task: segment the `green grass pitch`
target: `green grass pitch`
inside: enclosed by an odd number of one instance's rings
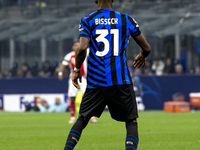
[[[68,124],[69,117],[69,113],[14,113],[0,112],[0,150],[63,150],[64,145],[69,131],[72,125]],[[140,140],[138,150],[200,150],[200,112],[182,113],[167,113],[160,111],[147,111],[143,112],[140,112],[138,121],[139,125],[139,134]],[[83,132],[81,139],[75,149],[76,150],[125,150],[125,124],[112,120],[108,112],[104,112],[97,124],[89,123],[87,127]]]

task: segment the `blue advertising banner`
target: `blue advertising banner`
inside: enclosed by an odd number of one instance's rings
[[[189,101],[189,94],[193,92],[200,92],[200,76],[198,75],[176,75],[156,76],[152,75],[150,76],[140,76],[140,81],[142,82],[143,96],[142,95],[143,102],[145,106],[145,110],[161,110],[163,109],[163,105],[165,101],[170,101],[174,98],[172,98],[173,94],[178,93],[184,94],[186,102],[187,101]],[[41,93],[67,93],[68,89],[68,78],[66,78],[62,81],[60,81],[56,78],[51,78],[47,79],[0,79],[0,94],[19,94],[24,93],[22,94]],[[0,97],[0,103],[3,103],[3,99],[4,98]],[[67,101],[67,94],[65,97],[65,101]]]
[[[143,101],[146,110],[151,109],[156,110],[163,109],[163,105],[165,101],[171,101],[173,98],[173,94],[178,93],[180,93],[185,96],[185,101],[189,101],[189,94],[192,92],[200,92],[200,76],[196,75],[170,75],[166,76],[141,76],[141,81],[143,85],[143,93],[144,91]]]
[[[65,79],[61,81],[56,78],[35,78],[31,79],[0,79],[0,94],[22,94],[41,93],[67,93],[68,89],[68,78],[63,78]]]

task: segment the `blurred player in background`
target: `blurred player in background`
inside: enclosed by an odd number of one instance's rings
[[[75,99],[79,89],[76,88],[72,83],[72,82],[71,78],[74,71],[73,71],[75,67],[75,52],[78,48],[79,46],[79,42],[75,41],[72,47],[72,51],[67,54],[64,58],[64,59],[61,64],[59,68],[59,71],[58,76],[59,80],[63,80],[63,73],[65,69],[66,66],[69,66],[70,68],[70,72],[68,84],[68,95],[70,104],[69,105],[69,109],[71,117],[69,121],[70,125],[71,124],[75,122]],[[82,75],[83,75],[82,82],[80,84],[80,89],[84,94],[86,87],[86,73],[87,63],[88,62],[84,61],[83,65],[82,65],[80,70]],[[96,118],[94,116],[92,119],[91,117],[91,122],[97,122]]]
[[[77,80],[81,81],[82,75],[80,70],[86,56],[86,51],[89,45],[90,47],[90,52],[88,58],[87,87],[82,100],[79,113],[80,115],[76,122],[70,131],[65,146],[64,150],[73,150],[80,138],[83,129],[87,126],[89,119],[93,116],[100,117],[104,109],[107,105],[113,119],[125,122],[127,134],[126,139],[126,150],[136,150],[139,141],[138,134],[137,120],[138,116],[137,106],[131,78],[126,61],[126,50],[128,43],[128,39],[130,35],[141,48],[141,52],[136,57],[134,63],[133,61],[134,67],[140,68],[145,66],[145,59],[150,53],[151,49],[144,36],[140,32],[138,23],[129,15],[113,11],[112,6],[112,2],[115,0],[95,0],[98,6],[98,10],[81,19],[79,28],[80,34],[80,45],[76,53],[76,61],[74,71],[72,78],[73,84],[80,90],[80,86]]]

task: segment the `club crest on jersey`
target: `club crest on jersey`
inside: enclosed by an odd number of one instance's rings
[[[95,19],[95,25],[104,24],[105,25],[118,24],[118,18],[107,18],[109,19],[105,18],[101,18],[99,19]]]

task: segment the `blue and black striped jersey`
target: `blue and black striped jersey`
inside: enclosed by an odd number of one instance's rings
[[[130,35],[134,38],[140,34],[139,26],[135,20],[131,16],[127,14],[123,14],[112,10],[113,9],[104,9],[96,11],[89,15],[81,19],[79,29],[80,33],[80,37],[87,37],[90,41],[90,50],[88,58],[87,82],[87,88],[105,87],[109,86],[125,84],[131,84],[132,82],[126,61],[126,50],[128,43],[128,39]]]

